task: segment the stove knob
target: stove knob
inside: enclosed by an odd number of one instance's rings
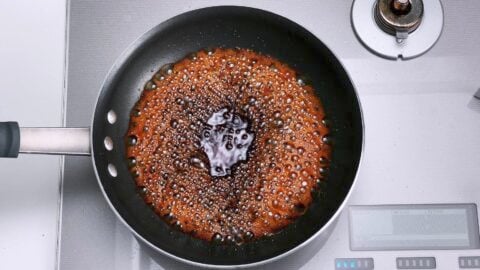
[[[424,11],[423,0],[377,0],[375,11],[375,20],[379,27],[386,33],[396,36],[398,43],[402,42],[407,38],[409,34],[416,30],[421,23]]]
[[[391,7],[392,11],[393,12],[399,15],[406,15],[411,9],[411,2],[408,0],[394,0],[392,3]]]

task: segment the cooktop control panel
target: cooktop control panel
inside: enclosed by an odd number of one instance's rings
[[[437,269],[436,257],[396,257],[396,265],[397,269]],[[335,270],[355,269],[356,270],[374,270],[374,258],[336,258],[335,261]],[[462,256],[458,258],[458,267],[461,269],[480,269],[480,256]]]
[[[399,253],[403,251],[431,251],[432,255],[436,255],[436,251],[473,250],[480,249],[480,240],[477,208],[475,204],[417,204],[413,205],[358,205],[350,206],[348,215],[349,223],[350,250],[353,252],[358,251],[382,252]],[[396,257],[392,256],[392,260],[395,260],[396,269],[437,269],[437,261],[435,256],[407,256]],[[361,257],[357,258],[335,258],[335,269],[355,269],[370,270],[375,269],[374,257]],[[459,256],[458,261],[458,268],[480,269],[480,256]]]
[[[396,264],[398,269],[435,269],[436,267],[436,261],[434,257],[400,257],[396,259]]]
[[[374,263],[373,258],[338,258],[336,259],[335,260],[335,269],[350,269],[369,270],[373,270],[374,268]]]

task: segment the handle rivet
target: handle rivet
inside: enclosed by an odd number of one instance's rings
[[[117,171],[116,167],[113,164],[109,163],[107,167],[108,173],[109,171],[110,176],[115,177],[117,177],[118,174]]]
[[[105,149],[109,151],[113,150],[113,140],[108,136],[106,137],[105,137],[104,141],[104,145]]]
[[[117,115],[116,115],[115,111],[111,110],[107,113],[107,119],[108,123],[113,124],[115,123],[117,119]]]

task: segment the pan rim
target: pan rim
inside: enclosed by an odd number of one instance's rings
[[[162,249],[153,244],[141,235],[125,220],[112,203],[106,192],[97,169],[97,165],[93,150],[91,159],[95,175],[101,191],[109,206],[118,218],[129,230],[135,237],[154,250],[166,256],[175,260],[186,264],[203,268],[224,269],[230,269],[247,268],[264,265],[273,262],[290,255],[309,244],[334,224],[345,207],[356,185],[360,169],[362,167],[365,145],[365,129],[364,116],[359,95],[349,73],[339,59],[327,45],[320,41],[338,63],[345,73],[345,77],[352,86],[353,93],[358,105],[361,129],[361,138],[358,162],[352,182],[347,193],[339,206],[334,213],[324,225],[307,239],[296,246],[278,255],[262,260],[254,262],[242,264],[215,264],[203,263],[183,258]],[[94,148],[94,125],[99,102],[106,85],[114,76],[118,69],[141,44],[144,40],[148,40],[156,33],[156,29],[164,26],[179,16],[185,16],[191,13],[206,10],[218,8],[233,8],[249,10],[263,13],[281,18],[303,29],[320,40],[317,36],[312,33],[309,29],[286,17],[270,11],[255,7],[240,5],[215,5],[190,10],[175,15],[161,22],[144,32],[139,37],[129,44],[126,48],[116,59],[106,74],[99,92],[96,99],[95,107],[90,126],[90,144],[92,151]]]

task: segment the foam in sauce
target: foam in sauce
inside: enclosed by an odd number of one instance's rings
[[[247,153],[254,138],[253,132],[248,132],[248,121],[233,112],[231,109],[223,108],[217,112],[213,113],[207,122],[202,132],[200,141],[202,149],[208,157],[210,164],[210,174],[213,176],[221,176],[230,175],[232,167],[239,162],[247,159]]]

